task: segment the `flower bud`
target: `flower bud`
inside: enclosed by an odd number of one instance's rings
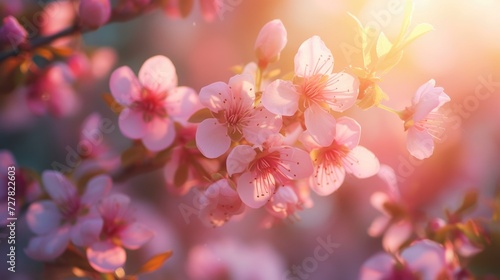
[[[80,3],[79,10],[80,20],[83,27],[91,29],[96,29],[105,24],[109,19],[111,15],[111,5],[109,0],[81,0]]]
[[[260,31],[256,40],[255,47],[254,46],[258,60],[259,68],[265,68],[268,64],[276,61],[279,59],[280,53],[285,46],[287,42],[287,32],[281,20],[276,19],[267,23]]]
[[[8,16],[3,19],[3,24],[0,30],[0,44],[4,45],[11,44],[11,46],[15,48],[25,41],[28,35],[27,31],[25,30],[13,16]]]

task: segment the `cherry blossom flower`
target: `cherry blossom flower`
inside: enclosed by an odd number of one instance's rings
[[[261,68],[265,68],[268,64],[274,62],[278,60],[281,52],[285,46],[287,42],[287,32],[283,24],[280,19],[275,19],[265,24],[261,29],[257,37],[254,48],[258,59],[258,64]]]
[[[105,24],[109,19],[111,15],[111,5],[109,0],[80,0],[79,9],[79,13],[81,25],[85,28],[96,29]]]
[[[350,107],[355,103],[358,93],[359,82],[355,77],[346,73],[332,73],[333,65],[333,56],[322,40],[317,36],[313,36],[301,45],[295,57],[295,77],[293,81],[277,80],[267,86],[262,96],[262,103],[266,109],[275,114],[286,116],[293,116],[298,110],[304,114],[305,126],[315,141],[325,147],[331,145],[335,135],[335,118],[330,114],[330,110],[342,112]]]
[[[310,188],[318,194],[324,196],[331,194],[339,188],[344,181],[346,172],[358,178],[367,178],[373,176],[378,172],[380,164],[378,160],[374,154],[363,146],[359,146],[361,127],[355,120],[347,117],[342,117],[337,120],[336,125],[336,136],[331,144],[323,146],[316,142],[308,129],[300,136],[300,140],[311,153],[314,165],[314,171],[309,180]]]
[[[14,48],[18,46],[27,39],[28,34],[24,27],[20,25],[16,18],[12,16],[8,16],[3,19],[3,23],[0,29],[0,44],[6,45],[10,45],[10,47]]]
[[[200,211],[201,219],[209,222],[213,227],[217,227],[221,226],[228,221],[231,216],[240,214],[244,211],[245,207],[238,194],[230,185],[230,182],[226,179],[221,179],[212,184],[203,192],[203,196],[201,196],[201,207]]]
[[[94,207],[98,200],[108,193],[111,187],[112,183],[111,179],[105,175],[100,175],[93,178],[88,182],[85,192],[80,196],[77,191],[76,187],[60,173],[53,171],[45,171],[42,175],[42,182],[51,200],[46,200],[38,201],[30,205],[27,214],[27,221],[30,228],[37,236],[31,239],[25,251],[31,257],[38,260],[53,260],[62,254],[67,247],[70,241],[77,246],[87,246],[98,240],[103,225],[103,221],[99,216]]]
[[[437,278],[440,277],[450,277],[450,273],[447,267],[444,247],[439,244],[429,240],[421,240],[415,242],[407,248],[403,250],[397,260],[392,256],[386,253],[378,253],[366,261],[361,268],[360,280],[407,279],[420,279],[424,280],[447,279],[452,278]]]
[[[266,204],[266,209],[269,213],[278,218],[283,219],[294,213],[299,203],[299,199],[293,188],[289,186],[284,186],[277,189],[276,193],[271,197],[270,201]]]
[[[275,192],[275,188],[284,185],[290,181],[309,177],[313,171],[313,167],[308,153],[298,148],[283,145],[283,137],[280,135],[272,135],[268,139],[261,148],[256,148],[246,145],[240,145],[235,147],[230,153],[226,161],[227,171],[230,176],[241,173],[237,181],[237,190],[240,197],[245,204],[253,208],[258,208],[267,203]]]
[[[200,102],[212,112],[213,118],[206,119],[200,123],[196,135],[196,143],[198,148],[202,154],[209,158],[217,158],[226,152],[230,148],[231,140],[238,141],[244,138],[251,143],[259,145],[266,140],[269,135],[276,133],[281,129],[281,119],[260,106],[255,106],[255,86],[252,77],[247,75],[236,75],[229,80],[229,84],[218,82],[213,83],[201,89],[200,94]]]
[[[125,66],[116,69],[112,74],[110,80],[110,90],[116,101],[126,107],[119,115],[119,126],[122,133],[127,137],[133,139],[141,139],[143,144],[151,151],[159,151],[168,147],[173,143],[176,133],[174,126],[174,121],[183,122],[196,110],[198,102],[197,94],[193,89],[186,87],[177,87],[177,77],[174,66],[168,58],[163,56],[154,56],[145,61],[139,72],[138,79],[129,67]]]
[[[124,265],[126,258],[126,253],[123,247],[133,250],[139,248],[153,237],[153,232],[146,228],[143,224],[136,222],[132,209],[129,205],[130,203],[130,198],[122,194],[113,194],[101,200],[97,207],[103,221],[101,236],[101,241],[95,242],[88,247],[86,251],[87,257],[91,266],[98,271],[103,272],[112,272]]]
[[[444,104],[450,101],[450,97],[445,93],[442,87],[435,87],[435,81],[432,79],[426,83],[419,87],[412,101],[412,105],[404,110],[401,115],[401,118],[404,122],[404,128],[408,131],[407,142],[407,148],[411,155],[419,159],[424,159],[429,157],[433,154],[434,148],[434,143],[433,139],[439,139],[443,136],[444,130],[444,126],[445,116],[438,111]]]

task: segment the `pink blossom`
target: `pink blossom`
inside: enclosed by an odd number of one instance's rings
[[[201,198],[201,209],[200,213],[202,220],[208,221],[213,227],[217,227],[221,226],[230,219],[231,216],[240,214],[244,211],[245,207],[238,194],[231,186],[229,180],[225,179],[221,179],[212,184],[203,192],[203,196]]]
[[[239,141],[243,138],[249,142],[258,145],[265,141],[269,135],[276,133],[280,130],[282,124],[281,119],[260,106],[256,106],[255,101],[255,86],[252,77],[247,75],[236,75],[229,80],[229,84],[221,82],[216,82],[201,89],[200,94],[200,102],[212,112],[213,118],[206,119],[200,123],[196,135],[196,143],[198,148],[205,157],[212,158],[217,158],[226,152],[230,148],[231,140]]]
[[[275,114],[286,116],[293,116],[298,110],[303,114],[306,128],[316,142],[325,147],[330,145],[335,137],[335,118],[330,114],[331,110],[341,112],[349,108],[355,103],[358,93],[359,82],[355,77],[345,73],[332,73],[333,65],[333,56],[322,40],[317,36],[313,36],[301,45],[295,57],[295,77],[293,81],[277,80],[267,86],[262,96],[262,103],[266,109]]]
[[[308,130],[299,137],[301,141],[311,153],[314,165],[314,171],[309,180],[310,187],[318,194],[324,196],[331,194],[339,188],[344,181],[346,172],[351,174],[358,178],[365,178],[373,176],[378,172],[380,164],[378,160],[374,154],[363,146],[359,146],[361,127],[355,120],[347,117],[341,117],[336,123],[336,136],[330,145],[323,146],[316,142]]]
[[[8,16],[3,19],[3,24],[0,28],[0,44],[6,45],[10,45],[10,47],[15,48],[25,41],[27,38],[28,34],[24,27],[20,25],[16,18],[12,16]]]
[[[60,173],[53,171],[45,171],[42,175],[42,182],[51,200],[46,200],[38,201],[30,205],[27,214],[27,221],[30,228],[37,236],[31,239],[25,252],[31,257],[38,260],[53,260],[62,254],[68,245],[70,241],[77,246],[87,246],[98,240],[103,224],[102,220],[97,213],[94,206],[101,197],[110,191],[112,181],[108,176],[104,175],[97,176],[91,179],[88,183],[85,192],[80,196],[77,191],[76,187]]]
[[[366,261],[361,268],[360,280],[367,280],[404,279],[415,279],[430,280],[441,279],[440,277],[450,277],[446,264],[445,253],[445,249],[439,244],[429,240],[422,240],[415,242],[401,252],[399,262],[403,265],[399,265],[394,257],[386,253],[378,253]],[[452,278],[441,278],[443,279],[450,279]]]
[[[426,83],[419,87],[412,101],[412,105],[408,107],[402,112],[401,117],[404,122],[404,128],[408,131],[407,148],[411,155],[419,159],[424,159],[429,157],[433,154],[434,146],[433,138],[438,140],[443,136],[444,130],[444,115],[438,111],[444,104],[450,101],[450,97],[445,93],[442,87],[435,87],[435,81],[432,79]]]
[[[135,221],[132,209],[129,205],[130,201],[129,197],[121,194],[113,194],[101,200],[97,207],[103,221],[101,236],[101,241],[95,242],[88,247],[86,251],[87,257],[91,266],[99,272],[112,272],[124,265],[126,258],[125,248],[134,250],[139,248],[153,237],[153,232],[148,229],[142,224]]]
[[[199,0],[201,11],[203,18],[208,22],[212,22],[215,18],[215,16],[220,14],[221,12],[221,8],[222,8],[227,4],[223,3],[223,0],[222,0]]]
[[[113,72],[110,79],[110,90],[116,101],[126,107],[119,115],[119,126],[122,133],[127,137],[133,139],[141,139],[146,148],[152,151],[160,151],[170,146],[174,141],[176,133],[173,121],[184,122],[199,107],[197,93],[193,89],[186,87],[177,87],[177,77],[174,66],[168,58],[163,56],[154,56],[145,61],[139,72],[138,79],[128,66],[120,67]]]
[[[111,5],[109,0],[80,0],[79,13],[81,25],[85,28],[92,29],[96,29],[107,23],[111,15]]]
[[[263,144],[262,148],[256,148],[246,145],[240,145],[235,147],[230,153],[226,162],[228,174],[231,176],[241,173],[237,180],[237,190],[240,197],[244,203],[250,207],[255,208],[261,207],[267,203],[275,192],[275,188],[284,185],[290,181],[308,177],[313,172],[313,167],[308,153],[298,148],[283,145],[283,140],[281,135],[273,135]]]
[[[275,19],[265,24],[260,31],[257,37],[254,48],[258,59],[258,64],[261,68],[265,68],[268,64],[279,60],[280,53],[286,45],[287,41],[287,32],[283,24],[280,19]]]
[[[293,214],[299,206],[299,198],[292,187],[288,186],[284,186],[277,189],[276,193],[271,197],[270,201],[266,204],[266,209],[269,213],[278,218],[283,219]]]
[[[74,23],[76,16],[76,10],[73,1],[52,1],[44,5],[43,11],[41,15],[42,16],[41,23],[43,20],[43,24],[39,26],[41,34],[46,35],[51,35],[60,31],[66,28]],[[66,37],[55,40],[50,44],[53,46],[66,46],[71,41],[72,37]],[[29,30],[30,33],[38,32],[38,30],[33,30]]]

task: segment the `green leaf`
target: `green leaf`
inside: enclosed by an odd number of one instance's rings
[[[500,223],[490,222],[489,224],[485,224],[486,229],[485,231],[489,233],[489,241],[485,245],[483,251],[473,256],[468,264],[468,268],[473,275],[477,277],[483,277],[488,275],[498,277],[500,278],[500,267],[499,263],[500,257]]]
[[[367,87],[364,91],[364,95],[362,99],[357,102],[358,107],[365,110],[374,106],[376,106],[381,103],[381,101],[385,99],[387,101],[388,97],[377,84],[373,83]]]
[[[390,70],[400,62],[403,56],[403,51],[399,51],[394,53],[393,52],[389,53],[386,57],[382,58],[382,59],[377,66],[377,73],[381,76],[388,72]]]
[[[399,45],[402,40],[407,33],[408,28],[410,25],[414,6],[413,5],[413,1],[411,0],[406,0],[404,15],[402,26],[400,33],[397,39],[394,43],[394,45]]]
[[[392,48],[393,46],[392,44],[387,37],[382,31],[379,35],[377,42],[376,49],[377,54],[378,58],[380,58],[386,55],[387,55]]]
[[[153,257],[144,264],[139,270],[137,274],[142,273],[147,273],[152,272],[160,268],[166,260],[167,260],[172,256],[173,252],[171,251],[167,251],[167,252],[159,254]]]
[[[455,211],[455,215],[461,215],[468,211],[472,210],[477,204],[478,195],[476,191],[474,190],[472,190],[465,194],[464,198],[460,207]]]
[[[402,50],[418,38],[431,31],[435,29],[433,27],[431,24],[427,23],[420,23],[422,24],[418,24],[404,40],[404,42],[397,48],[401,50]]]
[[[134,142],[133,146],[123,152],[121,156],[121,160],[122,164],[124,167],[140,162],[146,157],[148,152],[146,148],[141,144],[137,142]]]
[[[363,63],[366,68],[370,65],[372,61],[371,58],[370,53],[370,49],[368,45],[368,37],[364,27],[357,17],[350,13],[347,14],[356,22],[357,28],[356,32],[357,32],[360,37],[361,41],[361,47],[363,58]]]
[[[212,112],[207,108],[203,108],[192,114],[188,120],[188,122],[195,123],[199,123],[206,119],[211,118],[213,118]]]

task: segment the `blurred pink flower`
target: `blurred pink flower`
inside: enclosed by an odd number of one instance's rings
[[[311,153],[315,167],[313,175],[310,177],[309,182],[311,189],[320,195],[325,196],[331,194],[341,186],[344,181],[346,172],[352,174],[358,178],[367,178],[373,176],[379,171],[380,163],[374,154],[363,146],[359,146],[361,127],[355,120],[347,117],[342,117],[337,120],[336,125],[336,135],[332,143],[326,146],[323,146],[316,142],[309,130],[305,131],[300,137],[300,140]]]
[[[210,22],[214,20],[216,15],[219,15],[221,12],[221,10],[224,6],[223,0],[199,0],[200,7],[202,16],[206,22]],[[181,9],[181,0],[170,0],[164,2],[164,10],[167,15],[173,18],[179,18],[183,16]]]
[[[28,36],[28,34],[24,27],[20,25],[16,18],[12,16],[8,16],[3,18],[3,22],[0,28],[0,45],[8,45],[12,48],[16,48],[18,46],[26,40]]]
[[[367,280],[404,279],[419,279],[424,280],[447,279],[451,276],[446,263],[445,254],[445,250],[443,246],[430,240],[421,240],[415,242],[407,248],[402,251],[398,262],[390,254],[384,253],[378,253],[366,261],[361,268],[360,280]],[[402,266],[398,264],[400,262]]]
[[[122,133],[127,137],[133,139],[141,139],[146,148],[152,151],[160,151],[170,146],[174,141],[176,134],[174,121],[185,123],[190,115],[196,110],[199,98],[193,89],[186,87],[177,87],[177,77],[174,66],[169,58],[162,56],[154,56],[145,61],[140,70],[138,79],[129,67],[124,66],[117,69],[111,74],[110,85],[111,92],[117,102],[126,107],[119,115],[119,126]]]
[[[39,21],[44,23],[42,25],[36,26],[31,25],[29,31],[31,35],[31,33],[36,34],[40,31],[41,35],[51,35],[71,26],[74,22],[77,14],[76,11],[75,2],[71,1],[52,1],[45,4],[42,14],[42,19]],[[72,37],[66,37],[55,40],[51,44],[52,46],[56,46],[58,47],[65,46],[71,41]]]
[[[419,159],[424,159],[429,157],[433,154],[434,146],[433,138],[440,139],[443,135],[445,118],[443,114],[438,111],[444,104],[450,101],[450,97],[444,93],[443,87],[435,87],[435,81],[432,79],[426,83],[419,87],[412,101],[412,106],[408,107],[402,112],[401,117],[404,122],[404,128],[408,131],[407,144],[407,148],[411,155]]]
[[[305,126],[315,141],[325,147],[330,145],[335,137],[335,118],[330,114],[330,110],[342,112],[350,107],[355,103],[358,93],[359,82],[355,77],[345,73],[332,73],[333,65],[333,56],[322,40],[317,36],[313,36],[301,45],[295,57],[295,77],[293,81],[277,80],[268,85],[262,95],[262,103],[266,109],[275,114],[286,116],[292,116],[299,110],[304,113]]]
[[[30,205],[27,214],[27,221],[30,228],[37,236],[32,238],[25,250],[27,255],[38,260],[53,260],[62,254],[67,247],[70,241],[78,246],[88,246],[98,240],[103,225],[103,221],[96,211],[95,204],[111,189],[112,183],[111,179],[105,175],[96,176],[88,182],[85,192],[80,196],[77,191],[76,187],[66,178],[61,173],[53,171],[45,171],[42,175],[42,182],[51,200],[46,200],[38,201]]]
[[[212,184],[203,192],[203,196],[201,198],[201,207],[200,211],[201,219],[210,223],[213,227],[217,227],[221,226],[230,219],[231,216],[240,214],[244,211],[245,207],[238,194],[231,186],[229,181],[226,179],[221,179]]]
[[[92,29],[96,29],[107,23],[111,15],[111,5],[109,0],[80,0],[79,8],[80,24],[85,28]]]
[[[261,207],[267,203],[275,192],[275,188],[284,185],[290,181],[309,177],[313,171],[313,167],[308,153],[298,148],[283,145],[283,139],[281,135],[273,135],[265,142],[261,148],[256,148],[246,145],[240,145],[235,147],[230,153],[227,159],[227,171],[230,176],[241,173],[237,181],[237,190],[243,202],[250,207],[255,208]]]
[[[274,216],[281,219],[287,218],[289,216],[294,214],[296,210],[299,206],[299,199],[293,188],[289,186],[284,186],[277,189],[275,194],[271,198],[269,202],[267,203],[266,208],[267,211]]]
[[[266,140],[269,135],[276,133],[280,130],[282,124],[281,119],[268,111],[262,107],[257,107],[255,103],[255,85],[252,77],[248,75],[236,75],[229,80],[229,84],[221,82],[216,82],[204,87],[200,91],[200,102],[211,111],[214,118],[210,118],[206,119],[199,124],[196,136],[196,143],[198,148],[202,154],[209,158],[217,158],[226,152],[230,148],[231,140],[240,141],[243,137],[251,143],[259,145]]]
[[[153,237],[153,232],[146,228],[143,224],[136,222],[132,210],[129,205],[130,203],[130,198],[121,194],[113,194],[101,200],[97,207],[103,221],[101,236],[101,241],[95,242],[87,248],[86,252],[90,265],[99,272],[112,272],[124,265],[126,258],[126,253],[123,247],[134,250],[139,248]]]
[[[258,65],[262,68],[266,68],[268,64],[279,60],[280,54],[287,42],[287,32],[283,24],[280,19],[275,19],[265,24],[260,31],[257,37],[254,48],[258,59]]]

